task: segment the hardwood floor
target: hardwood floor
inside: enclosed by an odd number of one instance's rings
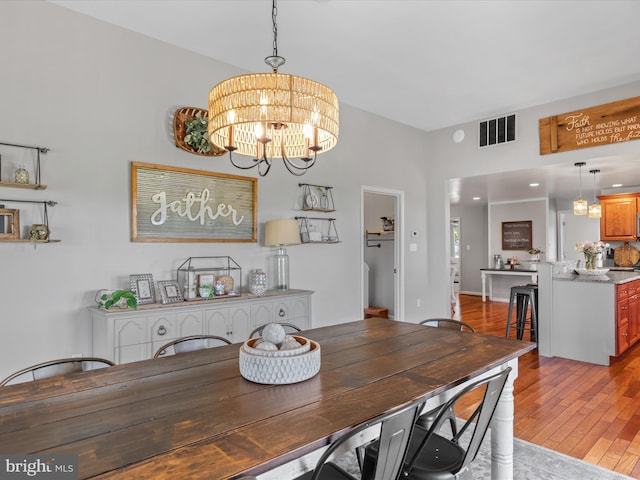
[[[539,357],[536,349],[520,358],[519,375],[515,383],[515,408],[514,433],[516,437],[635,478],[640,478],[640,347],[636,345],[608,367],[594,365],[566,359]],[[508,304],[499,302],[482,302],[479,296],[459,295],[454,318],[464,321],[475,327],[478,333],[500,336],[504,336]],[[511,335],[515,338],[514,328]]]

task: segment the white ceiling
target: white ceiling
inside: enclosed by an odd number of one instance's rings
[[[279,71],[308,77],[330,86],[342,102],[426,131],[487,118],[570,97],[640,80],[640,27],[640,0],[517,0],[280,0],[278,4],[278,53],[288,61]],[[271,0],[49,0],[53,3],[239,67],[249,72],[268,71],[263,59],[272,53]],[[472,188],[484,187],[483,197],[506,195],[505,185],[518,185],[533,176],[548,177],[544,188],[553,196],[553,184],[576,183],[577,169],[571,165],[562,181],[561,172],[541,170],[465,183],[462,198],[470,198]],[[582,184],[593,185],[587,166]],[[488,191],[496,182],[501,188]],[[522,197],[522,187],[513,191]],[[628,183],[631,172],[623,172]],[[602,186],[611,184],[603,176]]]

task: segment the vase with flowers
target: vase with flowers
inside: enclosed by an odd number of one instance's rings
[[[596,261],[597,257],[603,253],[605,249],[609,247],[609,244],[599,241],[594,242],[590,241],[583,241],[576,244],[576,251],[582,252],[585,257],[585,268],[588,270],[594,270],[596,267]]]

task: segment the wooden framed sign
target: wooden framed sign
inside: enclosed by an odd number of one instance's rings
[[[166,166],[132,162],[131,171],[132,211],[132,241],[137,242],[257,242],[257,179],[253,178]]]
[[[540,154],[543,155],[623,142],[640,139],[640,96],[628,99],[540,119],[539,123]]]
[[[532,221],[517,221],[515,222],[502,222],[502,250],[527,250],[531,249],[532,243]]]

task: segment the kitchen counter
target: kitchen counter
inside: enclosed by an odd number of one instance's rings
[[[553,277],[554,280],[577,282],[596,283],[623,284],[640,279],[640,271],[611,271],[611,270],[603,275],[594,276],[575,274],[577,273],[561,273]]]

